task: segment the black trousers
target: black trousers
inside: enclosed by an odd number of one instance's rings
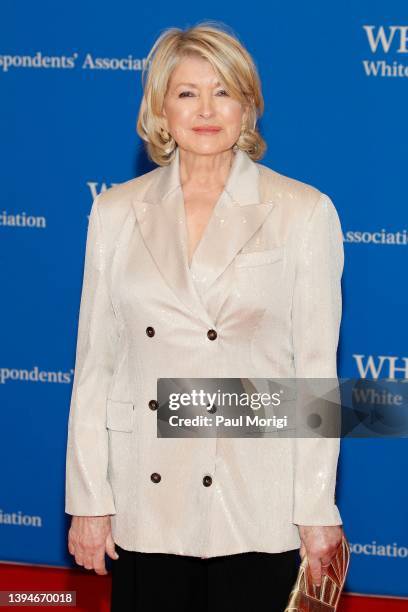
[[[111,562],[112,571],[111,612],[152,612],[162,606],[162,610],[182,612],[226,612],[230,610],[236,612],[258,609],[266,605],[267,612],[283,612],[296,577],[300,558],[298,549],[277,553],[249,552],[206,559],[170,554],[127,551],[115,544],[119,559]]]

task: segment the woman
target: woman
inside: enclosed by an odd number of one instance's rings
[[[314,187],[282,175],[258,162],[267,147],[255,125],[264,108],[260,84],[254,61],[236,37],[221,28],[205,22],[184,31],[173,28],[161,34],[148,56],[149,70],[137,128],[158,168],[99,194],[93,203],[89,222],[75,371],[68,430],[66,512],[73,515],[68,546],[77,563],[100,574],[106,573],[105,552],[112,560],[112,610],[149,610],[160,604],[179,610],[245,609],[269,601],[268,610],[283,610],[296,576],[299,547],[301,558],[307,553],[316,585],[336,551],[342,537],[342,522],[334,499],[339,439],[214,438],[157,438],[157,378],[336,377],[336,354],[341,313],[342,234],[337,212],[329,197]]]

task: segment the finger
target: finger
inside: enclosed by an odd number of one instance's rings
[[[93,564],[94,569],[97,574],[102,575],[106,575],[107,573],[106,567],[105,564],[105,552],[103,551],[102,553],[98,553],[94,555]]]
[[[94,565],[93,558],[92,556],[88,554],[84,559],[84,568],[88,570],[90,570],[94,569]]]
[[[322,568],[326,568],[330,566],[331,562],[331,559],[326,558],[328,557],[323,557],[322,556],[321,561]]]
[[[326,553],[321,556],[320,561],[321,559],[322,568],[323,568],[327,569],[330,565],[335,556],[336,552],[336,550],[335,550],[330,553]]]
[[[323,563],[321,566],[321,571],[322,575],[327,575],[329,570],[330,564],[324,565]]]
[[[116,552],[115,545],[114,541],[111,534],[107,535],[105,550],[106,548],[106,553],[111,559],[116,560],[119,558],[119,554]]]
[[[320,586],[321,582],[321,564],[320,560],[314,557],[312,557],[309,561],[309,565],[312,581],[314,585]]]

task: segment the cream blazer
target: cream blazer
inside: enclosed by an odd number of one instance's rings
[[[252,551],[279,552],[300,547],[298,525],[334,525],[342,523],[335,501],[336,472],[339,450],[339,438],[172,438],[157,438],[157,378],[337,377],[336,356],[341,318],[341,279],[344,261],[342,229],[331,198],[314,187],[281,174],[237,151],[225,186],[189,266],[187,258],[186,221],[177,150],[172,163],[112,187],[95,197],[89,218],[73,387],[70,407],[66,464],[66,513],[79,516],[110,515],[114,542],[128,550],[208,557]]]

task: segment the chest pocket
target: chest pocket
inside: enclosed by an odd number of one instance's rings
[[[247,323],[253,330],[268,308],[275,312],[282,302],[282,293],[284,270],[284,245],[270,249],[242,252],[236,255],[234,269],[234,306],[239,309],[241,323]]]
[[[238,254],[235,258],[235,265],[237,268],[246,267],[251,267],[260,266],[273,263],[279,261],[283,259],[284,250],[284,246],[280,246],[272,249],[258,251],[246,252]]]

